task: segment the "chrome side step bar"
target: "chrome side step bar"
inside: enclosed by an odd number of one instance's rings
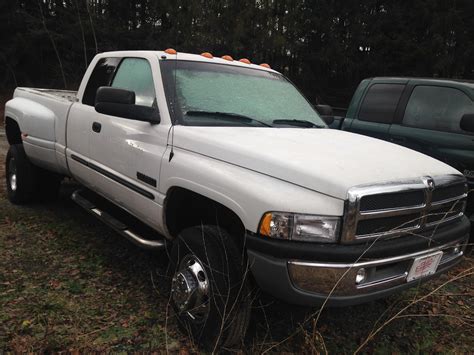
[[[80,190],[77,190],[72,193],[71,199],[88,212],[116,231],[121,235],[140,247],[149,250],[159,250],[165,248],[165,240],[152,240],[143,238],[137,233],[133,231],[126,225],[106,212],[102,210],[89,200],[82,195]]]

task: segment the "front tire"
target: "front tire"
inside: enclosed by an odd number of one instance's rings
[[[245,277],[247,269],[246,262],[228,233],[216,226],[205,225],[193,227],[183,230],[172,248],[169,275],[171,279],[171,304],[177,316],[180,325],[192,338],[196,342],[211,350],[219,349],[221,347],[229,348],[243,342],[250,315],[251,302]]]

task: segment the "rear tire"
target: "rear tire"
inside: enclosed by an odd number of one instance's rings
[[[216,226],[205,225],[192,227],[182,231],[172,248],[170,266],[168,274],[171,281],[171,289],[170,300],[181,327],[197,343],[212,351],[239,345],[243,343],[251,312],[251,298],[249,294],[246,278],[247,264],[245,260],[228,233]]]
[[[38,175],[36,166],[32,165],[25,153],[24,148],[22,144],[14,144],[9,147],[6,159],[6,175],[7,195],[10,202],[14,204],[25,204],[34,200],[38,186],[37,174]]]
[[[15,144],[10,146],[6,159],[6,174],[7,196],[11,203],[20,205],[25,204],[39,200],[42,201],[50,201],[55,200],[58,196],[61,180],[61,176],[38,167],[31,163],[26,154],[22,144]]]

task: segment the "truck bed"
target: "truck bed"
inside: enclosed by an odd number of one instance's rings
[[[10,115],[12,118],[16,118],[22,130],[27,135],[23,140],[23,144],[26,152],[30,160],[38,166],[64,175],[68,174],[67,164],[65,155],[66,141],[66,123],[69,110],[72,105],[77,102],[77,91],[72,91],[21,87],[15,89],[14,98],[7,103],[6,108],[6,116]]]
[[[30,93],[37,95],[44,96],[56,99],[56,100],[59,99],[70,102],[76,102],[77,100],[77,91],[62,90],[48,89],[34,88],[22,87],[17,89],[18,91],[22,91]]]

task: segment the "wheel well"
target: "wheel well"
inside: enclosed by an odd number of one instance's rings
[[[5,131],[7,138],[8,142],[10,145],[17,144],[21,144],[22,142],[21,135],[21,131],[19,126],[17,122],[11,118],[10,117],[6,117],[5,124]]]
[[[183,188],[174,187],[169,191],[165,203],[165,222],[168,230],[173,237],[177,236],[181,230],[197,225],[204,224],[216,225],[226,230],[235,240],[240,248],[243,246],[245,238],[245,228],[241,220],[233,211],[221,204],[204,196]]]

